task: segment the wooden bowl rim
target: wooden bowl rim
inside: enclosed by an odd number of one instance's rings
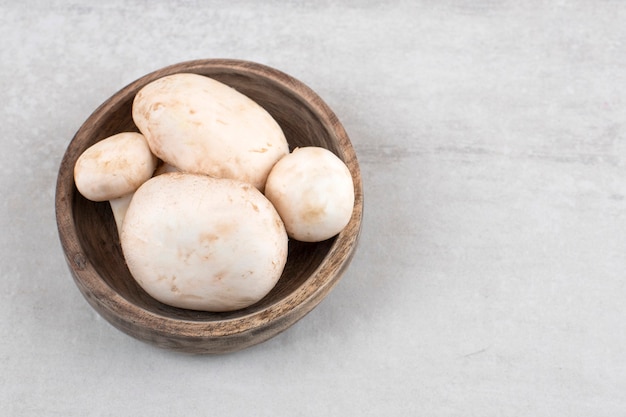
[[[363,200],[363,194],[360,170],[355,152],[345,130],[330,107],[310,88],[298,80],[276,69],[255,62],[233,59],[200,59],[174,64],[146,74],[119,90],[94,110],[81,126],[66,149],[59,171],[56,188],[55,207],[58,231],[68,264],[72,270],[75,282],[85,292],[92,295],[88,301],[95,302],[123,321],[168,334],[191,338],[222,337],[262,328],[277,320],[289,320],[288,315],[299,313],[294,322],[314,308],[341,277],[354,253],[361,229]],[[338,147],[352,174],[355,187],[355,208],[348,226],[338,235],[321,263],[300,287],[265,308],[240,316],[207,321],[176,318],[151,311],[129,301],[104,281],[86,257],[76,230],[72,208],[72,196],[76,191],[71,170],[61,168],[73,165],[78,155],[71,152],[72,145],[80,136],[88,134],[89,126],[98,124],[100,119],[105,118],[108,111],[114,108],[149,82],[168,74],[183,72],[198,72],[208,67],[214,70],[236,71],[241,74],[263,77],[299,97],[333,133],[337,141]],[[341,247],[348,247],[349,251],[344,251],[341,258],[335,259]],[[63,216],[64,211],[70,215]]]

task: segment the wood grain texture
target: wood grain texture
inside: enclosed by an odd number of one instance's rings
[[[122,89],[94,111],[77,132],[67,149],[58,172],[56,195],[56,212],[59,235],[68,264],[78,288],[93,308],[114,326],[132,336],[164,348],[193,353],[222,353],[239,350],[267,340],[289,327],[313,309],[336,284],[349,264],[356,247],[361,227],[363,196],[359,165],[348,136],[334,113],[311,89],[284,73],[255,63],[235,60],[198,60],[173,65],[148,74]],[[336,153],[351,170],[355,186],[355,208],[349,224],[338,236],[320,243],[306,243],[290,240],[287,265],[276,287],[261,301],[245,309],[224,313],[199,312],[171,307],[154,300],[135,283],[125,264],[109,204],[89,202],[77,192],[73,178],[73,168],[76,160],[84,150],[101,139],[123,131],[138,131],[131,118],[132,101],[137,91],[146,84],[163,76],[181,72],[189,72],[209,76],[233,87],[257,102],[272,115],[283,129],[291,149],[309,145],[322,146]]]

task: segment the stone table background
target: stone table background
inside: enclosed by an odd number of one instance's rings
[[[0,416],[357,416],[616,416],[626,414],[626,3],[618,1],[301,1],[25,1],[0,0],[0,230]],[[58,241],[53,203],[57,170],[64,150],[80,125],[101,102],[137,77],[167,65],[197,58],[239,58],[279,68],[309,85],[334,109],[350,135],[361,164],[366,202],[361,244],[351,266],[336,289],[308,316],[271,341],[234,354],[204,357],[175,354],[138,342],[110,326],[87,305],[70,278]]]

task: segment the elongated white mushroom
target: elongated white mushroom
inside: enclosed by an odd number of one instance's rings
[[[325,240],[337,234],[349,223],[353,210],[355,196],[351,173],[343,161],[327,149],[312,146],[310,147],[296,148],[292,153],[282,158],[271,170],[266,183],[265,195],[273,204],[283,220],[289,236],[299,241],[314,242]]]
[[[104,139],[93,145],[83,152],[76,162],[74,169],[74,178],[77,189],[87,199],[99,202],[109,200],[119,233],[121,233],[121,228],[125,214],[134,192],[138,187],[151,177],[156,167],[156,157],[152,154],[144,136],[135,132],[123,132]]]
[[[263,192],[267,176],[273,165],[289,151],[288,143],[280,126],[264,108],[240,92],[214,79],[197,74],[179,73],[160,78],[144,86],[136,95],[133,103],[132,116],[136,125],[145,136],[153,153],[162,160],[183,172],[203,174],[218,178],[228,178],[248,182]]]

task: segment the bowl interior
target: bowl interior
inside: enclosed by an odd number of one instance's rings
[[[251,98],[267,110],[282,127],[291,148],[314,145],[327,148],[345,160],[345,156],[333,129],[306,97],[293,91],[283,78],[268,77],[243,67],[234,67],[223,65],[190,65],[183,68],[170,67],[156,75],[148,75],[123,89],[97,110],[80,129],[71,143],[66,154],[65,169],[72,169],[77,157],[88,147],[100,140],[123,131],[138,131],[131,117],[132,102],[137,91],[148,82],[161,76],[176,72],[192,72],[212,77],[236,89]],[[140,308],[165,317],[194,321],[218,321],[245,316],[261,311],[274,304],[303,285],[327,257],[332,248],[336,238],[317,243],[304,243],[290,239],[288,261],[280,280],[271,292],[262,300],[248,308],[226,313],[215,313],[186,310],[165,305],[153,299],[136,284],[125,264],[113,217],[108,203],[96,203],[83,198],[73,185],[70,196],[70,216],[74,224],[82,251],[98,273],[100,279],[114,291],[130,303]]]

